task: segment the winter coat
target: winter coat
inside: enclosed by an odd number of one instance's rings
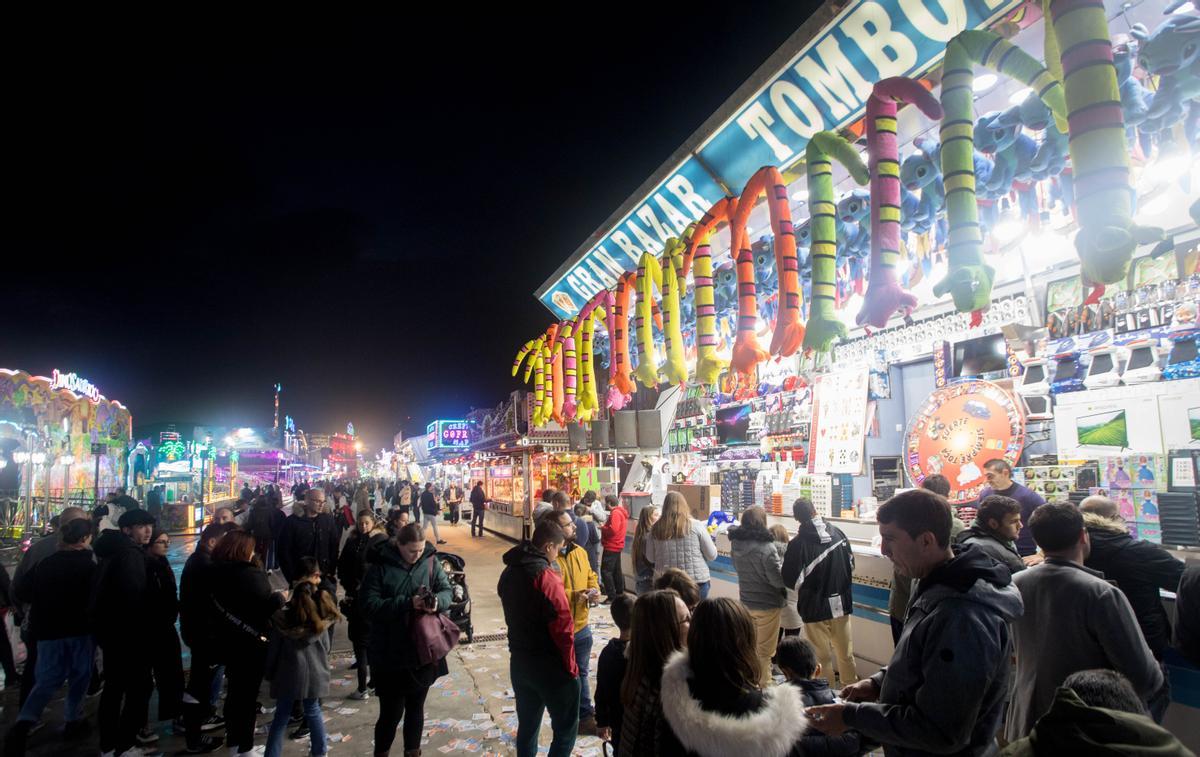
[[[419,505],[422,513],[429,515],[437,515],[440,509],[436,498],[432,491],[423,491],[419,498]]]
[[[692,670],[687,652],[682,650],[673,653],[664,666],[661,683],[661,703],[665,720],[687,754],[702,757],[725,757],[750,751],[757,757],[785,757],[796,747],[808,724],[798,689],[791,686],[776,686],[762,691],[756,690],[731,697],[728,691],[701,692],[692,677]]]
[[[599,655],[596,667],[596,686],[594,700],[596,723],[598,727],[610,727],[612,731],[612,741],[615,747],[619,748],[624,708],[620,699],[620,693],[627,665],[625,657],[628,641],[613,637]]]
[[[1180,581],[1176,604],[1177,616],[1177,642],[1180,653],[1193,665],[1200,666],[1200,563],[1193,562],[1186,568]]]
[[[604,551],[611,552],[620,552],[624,550],[629,515],[623,506],[619,505],[609,512],[606,520],[601,529],[602,545]]]
[[[146,554],[121,530],[107,530],[95,541],[93,549],[100,562],[95,576],[88,616],[94,634],[101,645],[138,643],[139,631],[146,629],[147,584]]]
[[[287,516],[280,510],[264,501],[257,501],[249,510],[247,518],[247,528],[255,538],[256,544],[256,552],[260,555],[266,555],[273,540],[278,537],[282,529],[282,524]]]
[[[859,754],[862,747],[861,738],[857,732],[849,730],[838,736],[828,736],[814,728],[808,728],[802,737],[798,749],[793,751],[793,757],[854,757]],[[799,690],[804,708],[836,703],[833,693],[826,679],[802,679],[788,682]]]
[[[208,646],[212,640],[214,609],[211,602],[210,577],[209,572],[212,566],[211,553],[198,547],[185,563],[179,582],[179,621],[181,637],[188,647],[194,649],[202,645]]]
[[[336,621],[336,609],[330,595],[322,591],[317,596],[326,616],[317,622],[316,626],[297,626],[289,623],[286,608],[278,610],[273,616],[266,661],[266,677],[270,682],[270,696],[277,700],[284,698],[295,700],[310,699],[328,696],[330,691],[329,646],[328,628]]]
[[[246,655],[265,654],[266,641],[270,626],[270,616],[284,604],[283,594],[273,591],[266,573],[262,568],[247,562],[219,562],[213,561],[208,575],[213,607],[212,630],[213,645],[211,650],[220,662],[239,661]]]
[[[893,618],[903,621],[908,607],[910,603],[915,581],[910,577],[904,575],[897,570],[894,570],[888,605],[889,615]],[[950,538],[952,543],[957,541],[958,537],[965,529],[965,525],[957,517],[953,517],[952,521]]]
[[[148,617],[157,629],[169,629],[172,634],[179,615],[179,605],[176,582],[174,573],[166,558],[146,554],[147,586],[147,603]]]
[[[1105,579],[1116,583],[1131,605],[1147,643],[1157,659],[1161,659],[1171,642],[1171,627],[1159,590],[1177,591],[1186,565],[1174,557],[1159,545],[1132,538],[1123,522],[1110,520],[1091,513],[1084,513],[1084,521],[1090,537],[1091,549],[1084,566],[1103,573]]]
[[[1015,545],[1019,555],[1026,556],[1036,554],[1036,545],[1028,526],[1033,510],[1045,503],[1044,497],[1023,485],[1013,482],[1008,489],[1001,491],[993,490],[991,486],[986,486],[981,490],[978,501],[981,502],[993,493],[1009,497],[1016,500],[1021,505],[1021,518],[1022,526],[1019,532]]]
[[[526,541],[507,551],[503,556],[504,568],[497,586],[508,631],[508,646],[514,661],[541,666],[548,678],[576,678],[578,673],[574,652],[574,620],[562,580],[551,567],[546,557]]]
[[[781,573],[782,559],[772,534],[764,528],[751,528],[744,525],[728,529],[733,563],[738,576],[739,599],[750,610],[772,610],[781,608],[786,602],[786,587]]]
[[[868,739],[888,745],[885,751],[890,757],[933,753],[966,756],[984,755],[991,751],[1008,695],[1011,648],[1009,624],[1022,613],[1021,597],[1009,572],[977,548],[953,545],[955,557],[939,566],[920,582],[890,664],[872,677],[881,692],[876,703],[848,703],[843,711],[845,723]]]
[[[419,593],[421,587],[428,587],[437,599],[438,609],[443,612],[449,609],[452,598],[452,589],[448,578],[436,556],[436,549],[430,542],[426,542],[425,550],[412,566],[405,564],[397,547],[391,541],[383,541],[367,551],[368,568],[359,589],[359,599],[363,611],[370,623],[368,653],[373,675],[397,675],[413,686],[429,686],[438,676],[448,674],[448,669],[444,659],[423,667],[419,663],[411,629],[415,610],[412,605],[413,597]],[[417,670],[420,674],[417,680],[408,680]]]
[[[659,683],[643,677],[637,686],[632,702],[624,708],[621,720],[621,733],[618,752],[619,757],[676,757],[687,753],[662,715],[662,693]]]
[[[691,531],[681,538],[662,540],[655,539],[652,533],[648,534],[644,550],[646,560],[654,565],[654,577],[659,577],[669,568],[680,568],[698,583],[708,582],[711,578],[708,563],[716,559],[717,555],[716,547],[704,524],[697,520],[689,518]]]
[[[486,509],[486,496],[481,486],[475,486],[470,493],[469,500],[474,512],[481,512]]]
[[[802,523],[797,534],[789,543],[782,566],[782,577],[785,585],[797,587],[797,609],[805,623],[818,622],[852,614],[852,580],[854,564],[853,552],[849,541],[841,530],[819,518]]]
[[[338,576],[348,598],[355,598],[367,569],[367,555],[370,549],[388,539],[385,527],[378,523],[371,531],[364,533],[355,530],[343,546],[338,561]]]
[[[1005,738],[1011,742],[1028,735],[1039,717],[1049,709],[1059,686],[1070,673],[1097,668],[1111,669],[1123,674],[1144,701],[1162,685],[1162,673],[1138,626],[1132,608],[1122,592],[1107,582],[1102,574],[1067,560],[1051,557],[1043,563],[1015,576],[1014,581],[1022,596],[1026,613],[1013,625],[1017,663],[1016,679],[1005,730]]]
[[[974,544],[995,560],[1008,568],[1010,572],[1014,574],[1025,569],[1025,565],[1017,551],[1014,543],[1003,540],[990,530],[977,518],[970,527],[963,531],[957,538],[958,544],[969,545]]]
[[[339,532],[332,516],[326,513],[322,513],[313,518],[293,514],[286,519],[280,532],[277,536],[277,557],[280,568],[290,583],[299,579],[301,570],[300,559],[307,556],[316,558],[322,574],[322,587],[333,593],[336,583]]]
[[[9,591],[11,599],[21,606],[24,615],[23,628],[27,630],[29,621],[29,610],[33,597],[33,590],[32,583],[28,578],[36,566],[43,560],[56,553],[61,542],[59,536],[55,534],[35,541],[32,545],[23,555],[12,577],[11,586]]]
[[[565,554],[560,554],[557,560],[560,575],[563,581],[564,591],[572,613],[574,625],[573,632],[577,633],[588,624],[590,611],[588,598],[577,593],[591,589],[599,589],[599,580],[592,568],[585,550],[569,542]]]
[[[1057,688],[1051,707],[1037,722],[1028,736],[1010,744],[1000,753],[1005,757],[1059,757],[1063,755],[1087,755],[1091,757],[1165,757],[1169,756],[1194,757],[1193,753],[1182,745],[1176,737],[1146,716],[1086,705],[1071,688]]]
[[[78,610],[88,604],[96,570],[93,553],[88,549],[76,550],[61,550],[38,563],[35,569],[22,578],[28,583],[33,601],[29,608],[29,629],[34,640],[45,641],[89,635],[87,617]]]

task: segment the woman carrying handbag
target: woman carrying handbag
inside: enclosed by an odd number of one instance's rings
[[[451,633],[446,624],[453,625],[442,613],[449,608],[452,596],[450,582],[436,557],[436,547],[426,541],[421,525],[410,523],[399,529],[394,537],[370,550],[367,557],[368,567],[360,589],[359,600],[370,623],[368,654],[379,700],[379,717],[375,726],[375,755],[388,755],[398,726],[402,719],[405,756],[419,755],[424,716],[424,704],[429,688],[438,677],[449,674],[444,656],[457,640],[457,627]]]

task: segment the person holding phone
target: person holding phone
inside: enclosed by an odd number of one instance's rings
[[[557,523],[563,530],[566,540],[557,560],[565,591],[574,619],[574,647],[580,687],[579,733],[586,735],[595,735],[596,729],[594,710],[588,685],[588,665],[593,642],[592,630],[589,624],[591,607],[598,604],[600,596],[598,576],[591,566],[587,551],[576,544],[576,529],[575,520],[569,510],[561,510],[554,514]]]

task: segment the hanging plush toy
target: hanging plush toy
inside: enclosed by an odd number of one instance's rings
[[[511,371],[511,375],[515,377],[519,370],[520,366],[531,352],[540,339],[531,339],[524,344],[519,351],[514,359]],[[528,382],[528,371],[523,379]]]
[[[577,375],[578,369],[575,342],[575,331],[578,327],[578,316],[562,324],[558,336],[558,341],[562,354],[562,360],[564,380],[564,394],[562,410],[562,415],[565,421],[570,422],[575,419],[577,408]]]
[[[1138,53],[1140,66],[1150,75],[1160,77],[1158,90],[1152,94],[1146,115],[1163,126],[1171,126],[1184,118],[1200,97],[1200,18],[1186,15],[1172,15],[1151,33],[1141,24],[1134,24],[1130,33],[1140,44]],[[1189,139],[1194,139],[1195,134],[1189,134]]]
[[[1044,134],[1041,142],[1037,143],[1032,159],[1028,163],[1028,177],[1016,176],[1018,180],[1026,181],[1030,178],[1040,180],[1059,175],[1065,166],[1068,153],[1067,135],[1060,131],[1054,121],[1053,115],[1043,101],[1034,93],[1030,93],[1021,103],[1000,114],[996,119],[996,125],[1006,128],[1022,128]]]
[[[773,239],[769,236],[762,236],[750,246],[754,257],[756,292],[759,317],[767,323],[774,323],[775,319],[778,288],[778,280],[775,267],[775,257]]]
[[[638,341],[638,365],[635,376],[645,386],[652,389],[658,386],[658,361],[652,327],[652,306],[655,288],[661,291],[661,271],[658,261],[652,253],[644,252],[640,259],[637,274],[638,297],[635,318]]]
[[[736,330],[736,322],[738,302],[737,291],[737,275],[733,265],[729,264],[718,269],[714,277],[714,296],[717,313],[717,328],[719,336],[727,343],[731,343]]]
[[[618,279],[613,304],[613,317],[610,331],[611,353],[611,363],[607,404],[610,409],[621,409],[628,402],[630,395],[636,391],[636,385],[633,380],[629,346],[629,319],[631,311],[631,301],[637,276],[631,272],[625,274]]]
[[[1104,4],[1092,4],[1086,0],[1047,0],[1046,60],[1056,80],[1063,83],[1070,126],[1070,151],[1079,230],[1075,240],[1084,278],[1094,288],[1084,302],[1097,301],[1105,285],[1125,279],[1137,244],[1159,241],[1164,237],[1161,229],[1142,227],[1133,222],[1133,193],[1120,97]],[[1181,64],[1184,59],[1177,55],[1173,59]],[[1145,44],[1140,54],[1146,59]]]
[[[869,174],[858,153],[848,141],[833,132],[824,131],[814,135],[806,148],[806,165],[811,227],[812,293],[810,311],[803,342],[804,348],[818,352],[828,352],[835,338],[845,338],[846,328],[834,312],[836,296],[836,208],[834,202],[831,159],[836,158],[848,171],[852,179],[861,186],[867,183]]]
[[[696,316],[696,330],[697,360],[695,374],[697,382],[705,386],[714,385],[727,364],[717,356],[718,341],[717,332],[717,304],[712,265],[711,239],[719,222],[728,220],[730,209],[737,204],[727,198],[717,203],[691,232],[688,249],[684,255],[684,277],[689,266],[693,264],[694,297]]]
[[[1131,149],[1140,144],[1146,156],[1150,154],[1152,143],[1149,139],[1150,133],[1140,128],[1147,122],[1152,94],[1133,74],[1137,56],[1137,41],[1127,35],[1119,35],[1113,39],[1113,54],[1117,77],[1126,132],[1127,143]]]
[[[1017,79],[1033,88],[1056,114],[1064,112],[1061,86],[1035,59],[992,32],[970,30],[961,33],[949,41],[944,64],[941,99],[944,114],[941,129],[941,163],[945,186],[949,232],[948,246],[949,268],[947,277],[933,287],[934,294],[940,297],[950,292],[958,312],[972,312],[972,323],[976,325],[982,320],[982,313],[990,303],[994,270],[984,262],[976,192],[973,108],[973,66],[977,63]]]
[[[543,336],[536,339],[527,341],[518,353],[514,362],[511,375],[516,376],[521,364],[526,363],[526,370],[522,379],[523,383],[528,383],[532,371],[535,375],[533,421],[535,426],[543,424],[544,403],[545,397],[544,366],[542,347],[546,338]]]
[[[866,122],[870,176],[870,204],[871,224],[869,278],[863,305],[855,320],[859,325],[867,324],[882,329],[898,310],[907,316],[917,305],[917,300],[900,286],[897,270],[903,255],[901,236],[903,209],[897,129],[897,102],[912,103],[931,120],[940,120],[942,116],[941,104],[918,81],[897,76],[876,83],[866,109]],[[916,196],[909,192],[910,204],[915,214]]]
[[[682,254],[685,244],[679,239],[673,238],[668,240],[661,264],[660,272],[663,318],[664,344],[666,359],[663,370],[664,379],[670,384],[681,384],[687,381],[687,369],[683,342],[680,299],[680,279],[678,275],[678,266],[682,260]]]
[[[548,330],[544,347],[549,353],[547,360],[551,376],[549,395],[550,412],[551,418],[561,425],[565,423],[563,409],[565,393],[564,384],[563,349],[558,337],[565,323],[560,322],[551,326]]]
[[[755,275],[754,256],[743,225],[741,229],[731,223],[731,249],[736,257],[738,311],[736,333],[730,365],[735,372],[743,376],[751,374],[757,364],[768,357],[768,352],[760,347],[757,337],[758,307]],[[743,204],[739,201],[739,210]]]
[[[595,319],[601,311],[594,309],[590,315],[583,319],[580,325],[576,342],[577,351],[580,368],[580,387],[577,419],[580,423],[591,421],[599,407],[594,369],[593,346],[593,336],[595,324]]]

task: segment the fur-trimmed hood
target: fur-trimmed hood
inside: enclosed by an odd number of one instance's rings
[[[670,657],[664,667],[661,682],[661,697],[663,713],[674,734],[685,749],[702,757],[722,757],[745,752],[748,748],[758,757],[786,757],[800,740],[808,724],[799,690],[792,686],[777,686],[764,691],[762,707],[756,712],[740,717],[705,710],[691,692],[688,682],[691,672],[687,651],[678,651]]]
[[[1128,534],[1127,526],[1121,521],[1108,518],[1095,513],[1085,512],[1082,514],[1085,528],[1092,528],[1117,534]]]

